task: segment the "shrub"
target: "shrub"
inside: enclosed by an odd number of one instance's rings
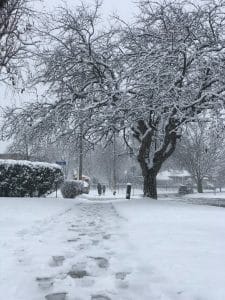
[[[80,194],[82,193],[82,183],[79,181],[73,180],[69,180],[71,181],[66,181],[62,184],[61,188],[61,192],[64,198],[74,198]]]
[[[0,197],[24,197],[29,196],[31,197],[36,196],[40,197],[45,195],[54,191],[57,185],[61,184],[63,181],[63,173],[60,166],[53,164],[38,162],[23,161],[9,160],[0,160]]]
[[[87,182],[83,180],[77,180],[77,182],[79,182],[81,186],[81,192],[87,194],[90,192],[90,183]]]
[[[78,180],[78,176],[76,175],[72,176],[75,177],[72,179],[80,182],[81,182],[82,186],[82,193],[88,194],[90,191],[90,181],[91,183],[90,177],[86,176],[87,175],[82,175],[82,179],[80,180]]]

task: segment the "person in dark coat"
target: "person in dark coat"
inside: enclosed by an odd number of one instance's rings
[[[105,195],[106,187],[104,184],[102,187],[102,191],[103,195]]]
[[[97,186],[98,195],[100,196],[102,193],[102,187],[100,183],[98,183]]]

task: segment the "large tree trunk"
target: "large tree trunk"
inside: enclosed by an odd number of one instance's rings
[[[151,171],[149,171],[148,174],[147,173],[145,177],[144,175],[144,196],[151,197],[149,198],[157,199],[157,185],[156,178],[157,174]]]
[[[156,127],[150,128],[151,122],[150,122],[148,127],[143,120],[138,121],[137,131],[133,127],[134,135],[138,140],[140,144],[139,152],[137,157],[141,167],[144,180],[144,195],[153,199],[157,199],[157,190],[156,177],[164,161],[174,152],[178,136],[175,131],[176,125],[172,117],[165,127],[164,138],[160,140],[160,145],[156,145],[156,136],[157,132],[155,128]]]
[[[0,9],[2,9],[5,5],[7,2],[7,0],[0,0]]]
[[[197,189],[198,193],[203,193],[203,190],[202,179],[198,178],[197,181]]]

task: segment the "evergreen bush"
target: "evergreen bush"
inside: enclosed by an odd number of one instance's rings
[[[71,181],[66,181],[62,184],[61,188],[61,192],[64,198],[74,198],[80,194],[82,193],[82,183],[79,181],[73,180],[69,180]]]
[[[63,181],[63,173],[60,166],[54,164],[38,162],[23,161],[11,160],[0,160],[0,197],[25,197],[29,196],[31,197],[35,196],[40,197],[50,193],[54,191],[56,187],[60,185]]]

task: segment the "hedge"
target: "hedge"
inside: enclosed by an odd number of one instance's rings
[[[61,187],[61,192],[64,198],[74,198],[79,195],[82,194],[82,190],[83,186],[82,182],[77,180],[68,180],[63,183]]]
[[[64,176],[61,167],[55,164],[46,163],[40,162],[36,162],[13,160],[0,160],[0,197],[34,197],[32,196],[40,197],[50,193],[54,191],[56,187],[60,185],[63,181]]]

